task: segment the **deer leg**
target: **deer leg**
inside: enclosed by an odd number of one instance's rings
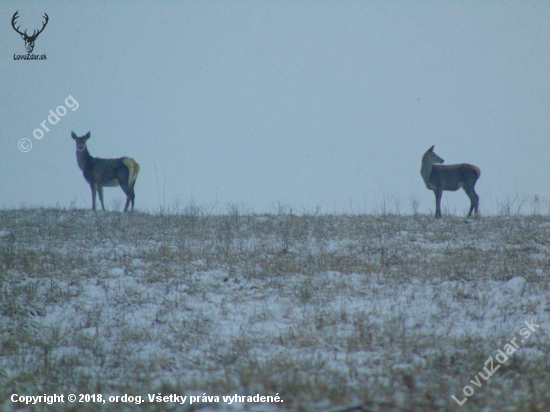
[[[471,202],[471,208],[470,206],[468,217],[471,216],[473,210],[475,210],[475,215],[478,216],[478,209],[479,197],[475,191],[473,187],[469,189],[464,189]]]
[[[132,209],[131,209],[133,212],[134,208],[135,194],[132,186],[132,192],[131,199]]]
[[[440,204],[441,202],[442,195],[442,191],[443,190],[439,189],[434,190],[434,191],[436,199],[436,207],[435,218],[440,218],[442,217]]]
[[[96,204],[95,206],[96,196],[96,187],[94,183],[90,184],[90,185],[92,193],[92,210],[96,210]]]
[[[134,201],[135,195],[133,190],[133,186],[134,185],[130,186],[125,182],[123,181],[119,181],[119,183],[121,187],[125,194],[126,194],[127,198],[124,210],[124,212],[126,212],[131,201],[132,205],[132,212],[134,208]]]
[[[131,188],[131,198],[132,208],[132,212],[134,209],[135,194],[134,190],[135,182],[135,179],[130,188]]]
[[[105,210],[103,198],[103,188],[102,186],[98,184],[98,190],[100,202],[101,202],[102,210]]]

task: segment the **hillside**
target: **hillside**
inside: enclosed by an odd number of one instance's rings
[[[106,402],[38,404],[26,410],[175,410],[458,411],[549,411],[550,407],[550,216],[502,216],[467,219],[447,215],[440,221],[425,215],[297,215],[284,206],[272,214],[258,215],[233,207],[224,215],[211,214],[192,205],[180,214],[97,212],[75,209],[36,209],[0,210],[0,410],[15,410],[23,405],[10,401],[11,394],[26,395],[99,393]],[[185,403],[150,401],[148,395],[187,396]],[[284,402],[251,402],[234,396],[279,396]],[[129,402],[109,402],[109,396],[141,396],[143,403]],[[489,368],[488,359],[500,368],[485,380]],[[191,396],[203,398],[208,402],[190,404]],[[510,354],[499,364],[498,349]],[[509,343],[514,337],[518,348],[513,354]]]

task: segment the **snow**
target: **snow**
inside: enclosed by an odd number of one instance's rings
[[[363,237],[337,235],[319,239],[293,240],[288,251],[283,253],[277,240],[257,239],[246,231],[243,243],[233,239],[229,250],[236,256],[242,246],[248,255],[242,262],[213,263],[212,258],[224,241],[212,248],[212,238],[189,237],[184,249],[179,242],[184,229],[163,240],[153,239],[154,231],[130,244],[118,239],[91,238],[91,246],[58,236],[46,249],[58,251],[66,260],[78,256],[82,259],[70,273],[61,267],[41,274],[12,267],[3,277],[11,285],[36,284],[38,301],[25,301],[23,294],[16,302],[33,320],[33,328],[46,338],[58,329],[63,337],[54,350],[56,360],[85,356],[79,369],[83,376],[103,376],[102,386],[114,388],[126,381],[139,388],[132,376],[134,366],[151,392],[162,383],[198,382],[197,394],[224,395],[252,390],[239,383],[226,393],[213,393],[208,387],[211,377],[227,373],[237,382],[238,368],[249,362],[270,366],[285,361],[296,362],[297,373],[309,364],[306,374],[350,376],[349,385],[358,385],[359,376],[384,382],[389,373],[417,374],[432,366],[435,358],[450,353],[459,359],[468,357],[468,352],[454,342],[477,340],[486,359],[517,335],[526,320],[534,319],[541,327],[514,356],[536,361],[544,356],[550,321],[548,269],[548,247],[539,243],[527,246],[510,241],[507,248],[497,228],[485,234],[491,220],[469,224],[426,221],[432,230],[422,232],[411,218],[377,238],[373,236],[363,245]],[[441,260],[463,253],[475,258],[506,250],[524,250],[529,261],[519,262],[520,255],[514,255],[513,271],[527,270],[521,276],[501,277],[499,265],[507,258],[504,254],[490,262],[486,268],[468,266],[467,260],[446,260],[456,266],[451,270],[438,265]],[[0,366],[9,377],[18,377],[17,355],[1,359]],[[363,252],[363,262],[336,269],[344,257],[352,262]],[[310,269],[322,258],[330,262],[334,269]],[[17,239],[25,238],[24,223],[11,227]],[[257,267],[280,267],[267,274],[249,267],[251,258]],[[466,370],[456,383],[467,381],[477,371]],[[38,237],[32,247],[39,251],[46,246]],[[259,393],[272,396],[259,381],[256,388]],[[468,232],[478,230],[473,247]],[[57,300],[52,297],[52,285],[59,289]],[[513,230],[524,230],[528,223],[522,223]],[[226,410],[242,410],[234,404]],[[548,236],[550,228],[545,229],[540,236]],[[285,267],[298,262],[290,272]],[[28,247],[21,242],[19,251]],[[457,232],[448,237],[449,229]]]

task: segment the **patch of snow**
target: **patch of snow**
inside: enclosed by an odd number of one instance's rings
[[[514,277],[506,282],[504,286],[506,291],[520,295],[521,295],[524,289],[525,282],[525,278],[521,277]]]
[[[112,276],[124,276],[125,274],[125,270],[122,268],[113,268],[109,270],[109,274]]]

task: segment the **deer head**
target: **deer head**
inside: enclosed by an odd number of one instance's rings
[[[18,11],[12,16],[12,26],[17,33],[19,33],[25,42],[25,46],[28,53],[32,53],[34,48],[34,44],[39,34],[43,31],[47,24],[49,19],[48,15],[44,12],[45,21],[42,28],[38,31],[34,30],[32,35],[30,36],[27,35],[27,29],[23,34],[19,29],[20,26],[16,27],[15,28],[16,20],[18,17]]]
[[[71,132],[71,136],[76,142],[77,152],[82,152],[87,149],[87,141],[90,137],[90,132],[89,132],[85,135],[79,137],[73,132]]]
[[[434,147],[434,144],[431,148],[426,151],[421,162],[431,164],[440,164],[444,163],[444,160],[440,157],[433,151]]]

